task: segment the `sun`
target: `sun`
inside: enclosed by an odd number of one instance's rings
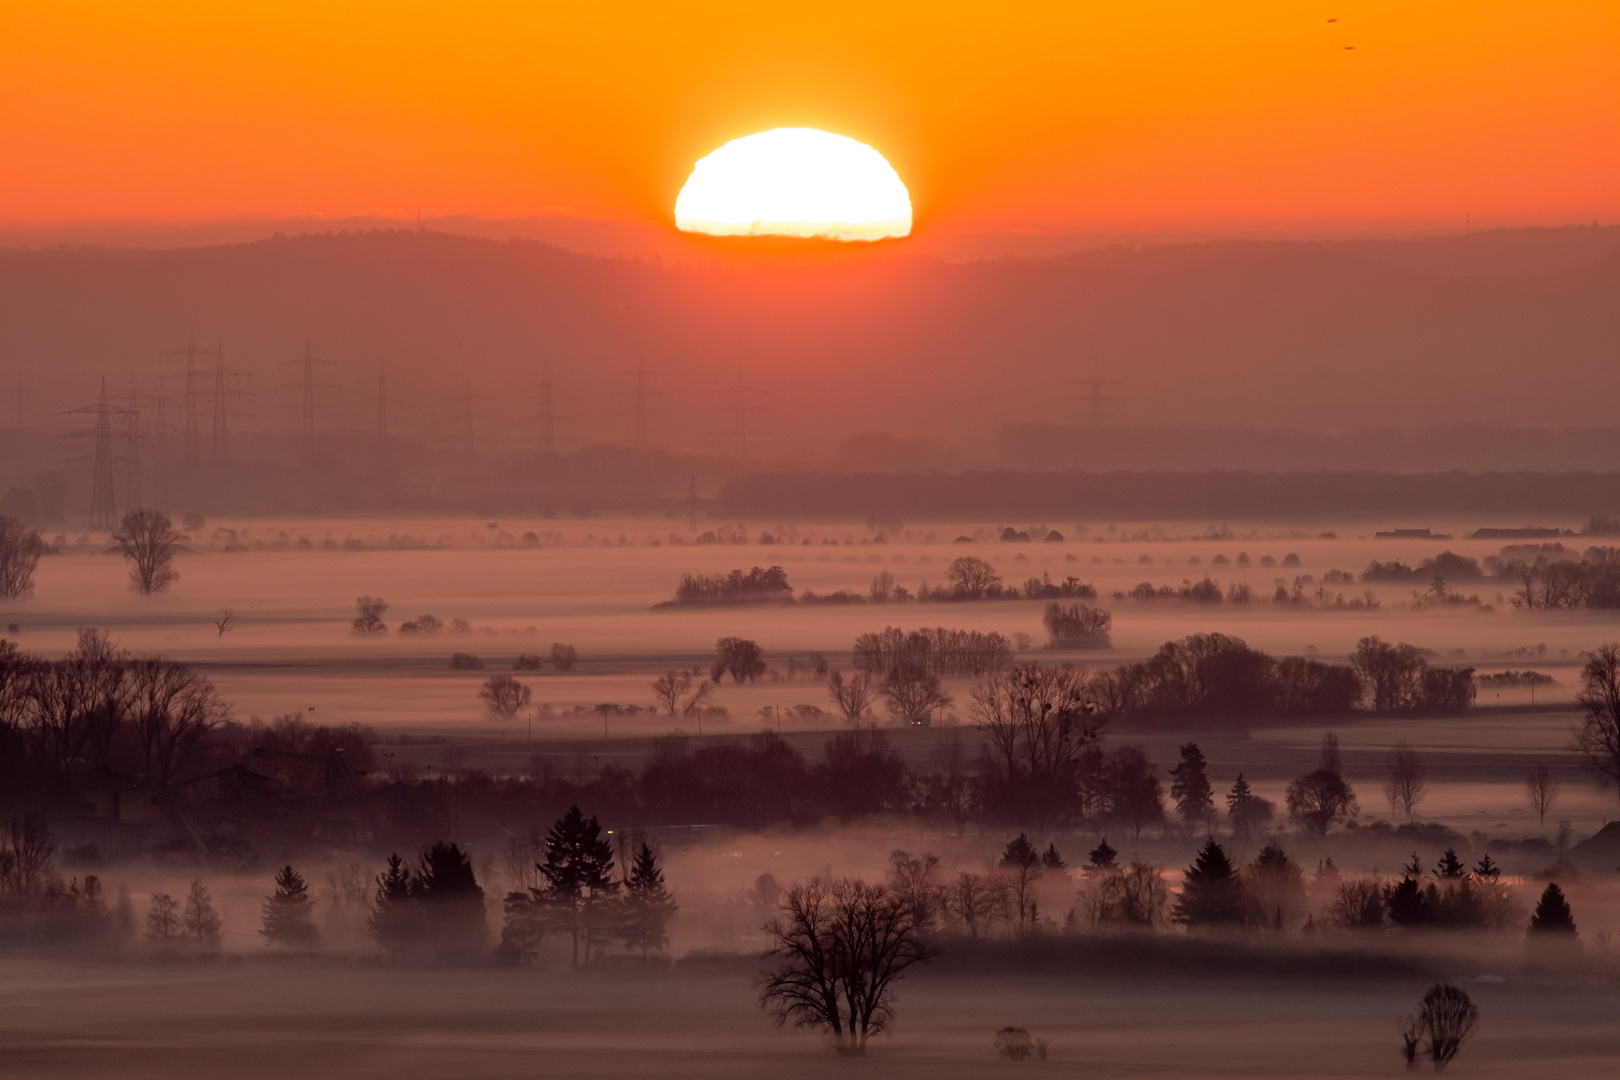
[[[895,170],[878,151],[851,138],[810,128],[779,128],[733,140],[697,162],[675,203],[676,225],[683,231],[720,235],[766,235],[811,237],[844,241],[869,241],[906,236],[911,232],[912,210],[908,192]]]

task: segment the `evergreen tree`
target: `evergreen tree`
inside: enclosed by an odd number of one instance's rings
[[[1448,848],[1445,852],[1437,865],[1436,874],[1442,878],[1455,880],[1463,878],[1466,873],[1465,865],[1458,856],[1454,848]]]
[[[1433,920],[1436,896],[1432,884],[1426,891],[1415,877],[1408,876],[1389,889],[1386,898],[1386,905],[1390,920],[1396,926],[1409,928],[1425,925]]]
[[[1116,857],[1118,852],[1108,844],[1107,839],[1103,838],[1097,847],[1089,852],[1089,868],[1093,870],[1104,870],[1116,868]]]
[[[313,903],[309,896],[307,884],[301,875],[289,864],[276,873],[275,890],[263,905],[263,925],[261,931],[271,945],[281,944],[290,947],[312,947],[319,942],[319,934],[313,919]]]
[[[1302,912],[1305,906],[1305,893],[1302,869],[1276,844],[1267,844],[1260,853],[1248,871],[1248,887],[1263,924],[1274,929],[1281,929],[1288,918]]]
[[[1494,862],[1489,853],[1485,853],[1478,862],[1472,872],[1474,877],[1483,881],[1496,882],[1500,875],[1500,869]]]
[[[1193,865],[1185,871],[1183,887],[1174,904],[1173,920],[1190,927],[1240,925],[1250,915],[1251,901],[1229,858],[1222,847],[1211,837],[1200,850]]]
[[[1021,833],[1006,845],[999,865],[1004,868],[1025,869],[1036,867],[1040,864],[1040,855],[1025,833]]]
[[[1171,794],[1184,821],[1190,826],[1200,822],[1208,822],[1215,816],[1212,790],[1206,775],[1206,760],[1195,742],[1180,746],[1180,761],[1170,772],[1172,779]]]
[[[221,943],[222,921],[212,904],[209,892],[200,880],[195,880],[191,886],[181,923],[185,935],[195,941],[200,948],[217,949]]]
[[[1566,934],[1573,938],[1578,934],[1571,908],[1557,883],[1549,883],[1540,898],[1530,921],[1530,933]]]
[[[1033,884],[1041,875],[1041,859],[1037,850],[1025,834],[1021,833],[1007,844],[999,865],[1012,872],[1012,892],[1017,911],[1018,927],[1021,932],[1035,926],[1037,916]]]
[[[377,876],[373,909],[367,921],[368,931],[381,947],[396,955],[417,942],[422,935],[420,912],[414,896],[411,873],[405,868],[403,860],[396,852],[389,857],[385,872]]]
[[[146,920],[146,937],[167,950],[172,942],[181,935],[180,907],[171,895],[156,892],[151,898],[151,903]]]
[[[1408,863],[1403,865],[1402,870],[1403,874],[1407,877],[1415,879],[1423,877],[1424,872],[1420,856],[1414,851],[1411,859]]]
[[[419,904],[424,930],[437,955],[444,957],[466,957],[484,946],[488,933],[483,890],[477,883],[470,861],[457,845],[439,841],[421,855],[410,892]]]
[[[1053,843],[1049,843],[1048,847],[1041,857],[1041,864],[1044,869],[1061,870],[1066,869],[1066,864]]]
[[[580,944],[583,937],[587,962],[592,941],[613,919],[619,884],[611,879],[614,863],[611,845],[601,837],[601,826],[595,817],[586,818],[576,804],[553,824],[546,837],[545,861],[537,865],[546,886],[531,890],[532,914],[539,917],[544,927],[566,930],[572,938],[574,966],[580,965]]]
[[[665,886],[663,874],[655,852],[646,842],[642,842],[634,854],[629,878],[626,884],[625,901],[626,912],[624,940],[627,948],[640,948],[645,962],[648,949],[661,949],[667,942],[666,925],[677,909],[673,896]]]
[[[1239,837],[1248,837],[1255,828],[1271,818],[1274,808],[1270,801],[1255,795],[1241,772],[1225,799],[1228,809],[1228,818],[1234,834]]]

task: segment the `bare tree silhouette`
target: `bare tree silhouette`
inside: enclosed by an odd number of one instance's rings
[[[138,591],[145,595],[166,590],[179,576],[172,566],[173,557],[180,548],[182,536],[173,526],[167,515],[159,511],[142,509],[126,513],[112,539],[114,545],[132,565],[130,575],[132,583]]]

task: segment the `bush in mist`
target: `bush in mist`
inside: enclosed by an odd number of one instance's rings
[[[46,549],[39,531],[27,527],[14,517],[0,514],[0,598],[16,600],[32,595],[34,586],[33,577],[38,561]]]
[[[478,695],[484,702],[490,714],[502,720],[510,720],[529,705],[532,696],[530,688],[508,675],[491,676],[480,688]]]
[[[793,592],[784,569],[778,565],[767,568],[755,567],[746,573],[736,570],[720,575],[683,574],[675,595],[675,604],[729,604],[758,602],[791,601]]]
[[[578,658],[578,653],[574,646],[562,643],[554,643],[550,650],[550,657],[555,668],[559,671],[571,671]]]
[[[313,919],[313,902],[309,895],[306,880],[290,865],[286,865],[276,873],[274,891],[263,904],[261,933],[270,945],[281,945],[291,948],[310,948],[319,944],[320,936]]]
[[[1462,1046],[1476,1031],[1479,1019],[1479,1011],[1465,991],[1446,983],[1437,983],[1432,986],[1421,1001],[1417,1013],[1398,1022],[1402,1038],[1402,1056],[1411,1068],[1425,1041],[1435,1071],[1439,1071],[1456,1057]]]
[[[1529,923],[1530,932],[1534,935],[1539,934],[1577,936],[1577,930],[1572,911],[1560,887],[1555,883],[1549,883],[1541,895]]]
[[[1614,783],[1620,791],[1620,644],[1605,644],[1593,652],[1582,672],[1582,690],[1578,699],[1587,712],[1575,732],[1576,747],[1591,768],[1601,776],[1605,784]]]
[[[1108,611],[1081,604],[1064,605],[1054,602],[1047,605],[1043,614],[1043,624],[1048,633],[1050,647],[1073,649],[1106,649],[1111,647],[1110,632],[1112,617]]]
[[[1051,581],[1050,574],[1044,571],[1041,577],[1029,577],[1022,585],[1021,592],[1024,599],[1035,600],[1053,600],[1064,599],[1095,600],[1097,596],[1097,589],[1090,584],[1081,582],[1076,576],[1070,576],[1060,582]]]
[[[356,615],[351,623],[353,632],[359,634],[382,634],[387,632],[387,628],[381,616],[388,610],[389,604],[380,598],[364,595],[355,600]]]
[[[768,965],[760,979],[760,1004],[777,1022],[827,1032],[839,1054],[862,1055],[871,1036],[888,1030],[894,1019],[894,986],[909,968],[930,959],[936,952],[924,942],[911,904],[882,885],[870,885],[856,878],[818,879],[790,888],[781,913],[764,927],[772,945],[765,955]]]
[[[179,576],[172,566],[174,556],[181,548],[182,535],[173,526],[167,515],[159,511],[142,509],[126,513],[111,538],[113,544],[131,565],[130,578],[135,589],[144,595],[165,591]]]
[[[1034,1056],[1043,1061],[1047,1058],[1048,1048],[1045,1040],[1034,1038],[1026,1028],[1007,1026],[998,1030],[992,1040],[992,1046],[999,1055],[1013,1061],[1022,1061]]]
[[[1110,862],[1088,870],[1085,883],[1078,893],[1080,907],[1093,927],[1111,925],[1140,930],[1150,929],[1163,923],[1170,900],[1170,894],[1158,867],[1139,861],[1121,867]]]
[[[542,659],[537,655],[524,653],[514,658],[513,663],[513,670],[520,671],[541,671]]]
[[[482,670],[484,666],[483,660],[476,656],[463,652],[456,652],[451,655],[448,666],[453,670]]]

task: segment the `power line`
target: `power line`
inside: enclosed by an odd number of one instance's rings
[[[91,460],[93,464],[90,506],[88,523],[90,528],[110,531],[117,526],[114,485],[113,420],[128,411],[112,405],[108,397],[105,377],[103,375],[97,402],[93,405],[67,411],[61,415],[91,415],[94,419],[93,427],[84,430],[68,433],[64,438],[92,438],[94,442]]]

